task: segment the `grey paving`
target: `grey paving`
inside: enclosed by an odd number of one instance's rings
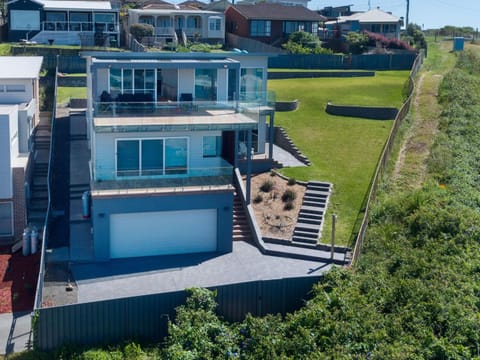
[[[317,276],[330,269],[331,265],[324,262],[300,260],[296,259],[264,255],[254,246],[242,241],[234,242],[233,252],[224,255],[204,254],[198,254],[167,256],[144,258],[115,260],[105,263],[79,264],[72,265],[71,269],[78,288],[78,302],[80,303],[155,293],[181,290],[190,287],[205,287],[259,280],[276,279],[303,276]]]
[[[25,350],[31,348],[31,312],[23,312],[21,313],[14,313],[0,314],[0,355],[4,355]]]
[[[295,167],[306,166],[304,163],[295,158],[292,154],[285,150],[274,144],[273,147],[273,159],[280,163],[285,167]],[[268,156],[269,145],[268,143],[264,146],[266,146],[266,155]]]

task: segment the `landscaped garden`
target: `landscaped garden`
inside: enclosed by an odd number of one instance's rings
[[[323,235],[325,239],[330,239],[331,214],[337,213],[336,232],[336,243],[346,245],[352,245],[352,235],[381,152],[389,134],[393,121],[381,121],[342,117],[330,115],[325,112],[327,102],[338,104],[374,106],[391,106],[399,108],[404,100],[404,87],[409,75],[409,71],[378,71],[374,77],[269,80],[269,90],[275,91],[277,100],[284,101],[298,99],[300,103],[299,110],[292,112],[276,113],[276,125],[285,128],[297,147],[313,162],[310,167],[288,168],[281,170],[284,175],[300,180],[319,180],[333,183],[334,192],[329,205]]]

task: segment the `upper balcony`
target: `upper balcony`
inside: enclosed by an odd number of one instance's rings
[[[253,128],[257,126],[260,116],[273,110],[274,106],[274,95],[271,91],[251,96],[243,95],[242,100],[234,101],[163,101],[159,102],[143,101],[120,101],[94,102],[93,109],[94,126],[96,132],[109,132],[120,127],[140,127],[144,130],[164,131],[168,126],[168,130],[220,130]]]

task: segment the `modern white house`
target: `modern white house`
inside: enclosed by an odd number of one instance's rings
[[[267,56],[232,53],[113,53],[82,53],[87,61],[88,106],[87,115],[88,134],[91,152],[91,210],[94,256],[99,261],[117,258],[204,252],[229,252],[232,248],[232,234],[234,183],[234,170],[244,163],[248,179],[252,170],[252,154],[264,153],[267,136],[267,119],[273,129],[273,109],[269,105],[266,91],[267,79]],[[247,192],[250,185],[247,179]]]
[[[13,242],[20,237],[26,225],[26,185],[28,168],[32,158],[32,143],[31,139],[35,127],[38,122],[39,110],[38,104],[39,86],[39,76],[43,57],[0,57],[0,244]]]
[[[73,0],[14,0],[8,3],[8,38],[10,42],[23,41],[41,43],[54,43],[59,45],[120,46],[119,9],[113,8],[110,1],[98,0],[93,1]]]
[[[164,46],[172,43],[175,45],[184,38],[190,40],[211,43],[224,43],[225,35],[225,17],[223,13],[191,8],[190,7],[184,8],[178,6],[170,8],[164,8],[158,9],[154,8],[134,9],[129,9],[128,24],[128,29],[132,25],[138,23],[145,23],[154,26],[154,41]]]
[[[324,23],[330,37],[334,36],[336,32],[343,35],[347,34],[349,32],[355,32],[366,31],[382,35],[388,38],[400,39],[400,31],[403,24],[403,18],[396,16],[389,12],[385,12],[378,8],[375,8],[368,11],[355,13],[349,16],[340,16],[335,20]]]

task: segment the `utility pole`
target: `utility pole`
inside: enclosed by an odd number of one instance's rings
[[[368,3],[368,9],[371,10],[371,0],[369,0]]]
[[[409,23],[409,4],[410,0],[406,0],[406,21],[405,26],[406,28]]]

